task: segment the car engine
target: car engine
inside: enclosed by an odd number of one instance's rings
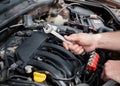
[[[63,36],[68,35],[75,33],[85,33],[94,34],[108,32],[117,31],[120,26],[120,24],[117,18],[112,11],[110,11],[108,7],[104,5],[99,5],[92,2],[79,0],[46,0],[42,2],[42,0],[25,0],[29,2],[44,3],[44,5],[40,5],[34,8],[28,10],[23,13],[12,20],[4,26],[1,27],[0,34],[0,82],[1,86],[118,86],[118,82],[113,85],[104,85],[107,83],[101,79],[101,75],[104,64],[107,60],[112,59],[113,51],[101,49],[97,49],[91,52],[85,52],[79,55],[77,55],[65,49],[62,44],[63,42],[62,40],[52,34],[44,32],[44,28],[51,28],[58,33]]]

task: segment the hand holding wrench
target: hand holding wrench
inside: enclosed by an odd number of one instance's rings
[[[56,33],[57,27],[49,24],[47,24],[43,29],[45,33],[48,33],[46,34],[50,33],[62,40],[64,42],[65,42],[70,45],[74,45],[72,42],[68,41],[61,35],[57,32]],[[80,55],[84,55],[86,52],[85,51]]]

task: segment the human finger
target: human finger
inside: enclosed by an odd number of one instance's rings
[[[84,51],[83,50],[82,46],[77,45],[79,44],[75,44],[73,45],[68,45],[70,51],[74,53],[75,54],[80,54]]]
[[[74,51],[74,54],[80,54],[84,52],[84,48],[83,50],[82,46],[77,47]]]
[[[101,76],[101,79],[104,81],[106,81],[110,79],[108,75],[108,73],[107,68],[105,63]]]
[[[63,41],[63,45],[66,50],[69,50],[68,44],[64,42]]]

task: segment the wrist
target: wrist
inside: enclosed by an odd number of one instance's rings
[[[100,46],[101,34],[93,34],[94,44],[95,42],[94,46],[95,44],[95,48],[100,48]]]

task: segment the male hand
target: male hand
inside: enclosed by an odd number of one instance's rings
[[[65,39],[72,42],[74,45],[70,45],[64,42],[63,41],[63,46],[68,50],[69,50],[74,53],[76,54],[80,54],[85,50],[87,52],[94,50],[95,50],[97,42],[96,37],[92,34],[83,33],[79,33],[77,34],[73,34],[69,36],[64,36]]]
[[[104,67],[101,77],[104,81],[106,81],[110,79],[114,80],[119,83],[120,83],[120,61],[118,60],[119,61],[115,60],[117,61],[113,60],[115,61],[111,60],[109,60],[105,63]]]

